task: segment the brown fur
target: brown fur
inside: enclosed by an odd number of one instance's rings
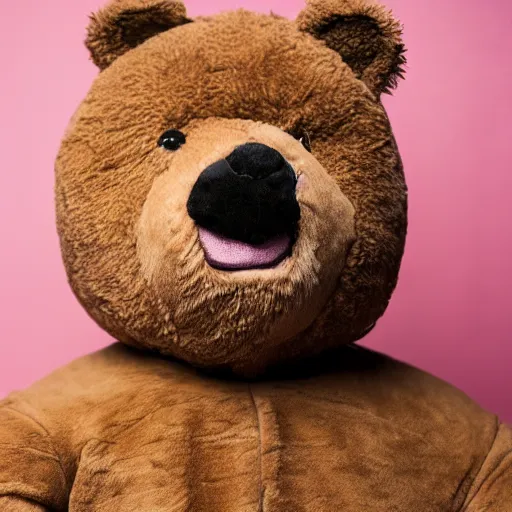
[[[102,71],[68,127],[56,165],[57,218],[63,256],[72,289],[91,316],[125,345],[117,344],[75,362],[0,403],[0,511],[15,512],[122,512],[332,512],[336,511],[501,512],[512,509],[512,436],[509,429],[449,385],[410,367],[350,344],[368,332],[385,310],[396,282],[405,241],[407,196],[401,160],[379,95],[395,85],[404,61],[399,26],[385,9],[359,0],[312,0],[296,22],[241,11],[190,21],[180,3],[167,1],[115,0],[92,19],[86,44]],[[301,209],[299,235],[291,256],[274,269],[229,272],[217,271],[206,263],[196,228],[186,211],[186,200],[200,172],[244,142],[261,142],[280,151],[299,176],[297,196]],[[173,154],[157,146],[158,137],[171,127],[187,134],[187,143]],[[311,154],[291,135],[306,132],[311,140]],[[161,354],[215,370],[213,376]],[[234,370],[238,377],[220,378],[218,369]]]
[[[90,314],[119,340],[179,357],[203,366],[227,366],[245,374],[261,371],[266,365],[356,340],[372,326],[384,310],[395,285],[405,237],[406,196],[400,160],[386,115],[379,101],[335,53],[285,19],[240,11],[199,20],[162,33],[117,60],[98,77],[63,143],[57,163],[57,208],[64,258],[73,289]],[[299,239],[292,257],[278,271],[231,273],[214,271],[205,264],[195,228],[186,213],[185,204],[193,184],[204,167],[229,153],[236,144],[250,140],[264,141],[280,150],[308,180],[300,197],[302,216]],[[166,153],[155,145],[159,135],[168,128],[180,128],[190,139],[176,155]],[[312,141],[313,156],[284,131],[306,130]],[[160,222],[149,242],[139,222],[147,209],[153,222]],[[298,26],[311,17],[316,4],[310,4]],[[118,55],[117,43],[113,44],[113,57]]]
[[[309,0],[308,7],[300,15],[297,21],[301,29],[324,41],[328,47],[338,52],[354,72],[356,76],[367,84],[369,88],[378,95],[382,92],[388,92],[397,85],[398,78],[403,78],[403,67],[405,63],[405,49],[401,39],[401,28],[399,24],[385,8],[380,5],[363,0]]]
[[[186,11],[182,2],[165,0],[114,0],[108,6],[91,16],[91,22],[88,28],[88,33],[86,41],[86,45],[95,64],[101,69],[105,69],[116,59],[131,49],[135,48],[146,40],[160,33],[190,21],[186,16]]]
[[[47,511],[100,512],[359,512],[363,511],[432,512],[508,512],[512,503],[512,441],[510,431],[457,390],[431,376],[367,350],[347,347],[325,359],[311,360],[302,367],[289,367],[258,381],[223,380],[203,375],[184,365],[144,354],[119,344],[74,362],[21,394],[14,394],[0,406],[0,510],[11,512]]]

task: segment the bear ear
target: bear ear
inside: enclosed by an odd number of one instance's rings
[[[346,64],[350,66],[357,78],[361,79],[377,96],[384,92],[389,93],[397,84],[398,78],[403,78],[405,59],[405,49],[401,39],[402,27],[385,8],[368,0],[307,0],[307,7],[298,15],[297,22],[299,29],[323,41],[331,49],[339,53]]]
[[[116,59],[131,49],[134,48],[155,35],[191,21],[187,18],[184,4],[178,0],[112,0],[107,6],[95,14],[91,15],[91,20],[87,31],[86,46],[90,52],[93,62],[102,70],[106,68]]]

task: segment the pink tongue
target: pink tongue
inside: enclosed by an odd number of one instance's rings
[[[289,249],[291,242],[289,235],[284,235],[273,238],[261,245],[253,245],[224,237],[203,228],[199,228],[199,236],[209,264],[222,269],[244,269],[268,267],[278,263],[283,257]]]

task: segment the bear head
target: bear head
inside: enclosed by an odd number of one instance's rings
[[[101,72],[69,124],[56,163],[57,220],[64,262],[72,288],[82,305],[101,326],[121,342],[210,368],[227,368],[243,375],[254,375],[271,365],[356,341],[369,331],[386,308],[396,282],[405,241],[407,194],[398,150],[380,96],[395,86],[405,60],[400,26],[385,8],[362,0],[311,0],[295,21],[241,10],[190,20],[182,3],[175,0],[115,0],[91,18],[86,44]]]

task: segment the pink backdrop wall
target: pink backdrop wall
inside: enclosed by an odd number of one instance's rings
[[[388,0],[388,4],[404,23],[409,62],[407,79],[386,102],[402,153],[410,187],[410,232],[400,283],[387,314],[365,343],[425,369],[457,385],[488,408],[512,423],[512,326],[509,320],[512,301],[512,271],[509,266],[512,241],[510,196],[512,191],[511,144],[512,102],[511,98],[512,8],[509,2],[497,0]],[[0,24],[1,71],[0,90],[0,395],[24,386],[74,358],[111,342],[82,311],[68,288],[61,263],[54,223],[53,200],[53,162],[65,125],[96,73],[81,43],[88,14],[103,2],[99,0],[20,0],[4,3]],[[302,6],[302,0],[188,0],[189,13],[193,16],[241,6],[295,17]]]

